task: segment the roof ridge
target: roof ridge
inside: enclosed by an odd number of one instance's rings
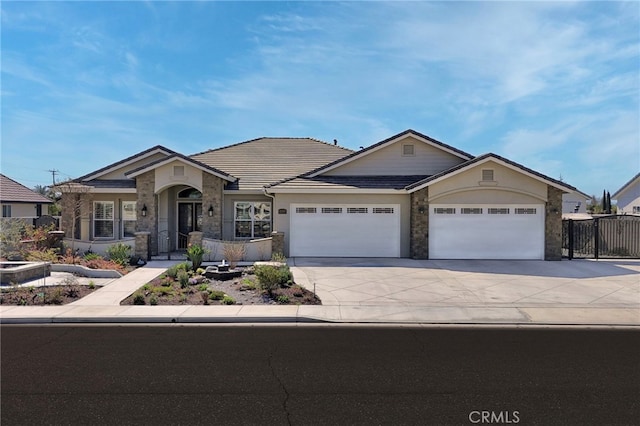
[[[293,137],[287,136],[283,137],[265,136],[254,138],[249,140],[238,142],[233,144],[207,150],[189,155],[189,157],[192,157],[209,153],[219,151],[238,146],[265,139],[269,139],[294,140],[294,139],[301,140],[309,140],[314,142],[321,143],[326,145],[336,147],[347,151],[354,152],[351,149],[335,144],[330,143],[316,138],[310,137]]]

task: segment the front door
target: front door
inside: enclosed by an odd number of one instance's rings
[[[178,249],[183,250],[187,248],[188,242],[188,235],[190,232],[202,230],[202,203],[198,202],[178,202]]]

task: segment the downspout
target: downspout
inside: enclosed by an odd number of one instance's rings
[[[276,232],[275,226],[275,222],[274,217],[275,217],[274,213],[275,209],[275,196],[268,193],[267,190],[266,186],[262,186],[263,193],[264,195],[272,199],[272,211],[271,215],[272,225],[272,232]]]

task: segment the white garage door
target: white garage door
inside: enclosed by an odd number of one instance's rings
[[[434,259],[544,259],[544,205],[431,205],[429,220],[429,258]]]
[[[292,204],[291,208],[290,231],[290,256],[358,257],[400,257],[400,206],[396,204],[374,205],[315,204]]]

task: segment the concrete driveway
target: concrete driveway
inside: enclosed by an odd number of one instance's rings
[[[311,289],[315,286],[316,291],[325,306],[394,306],[416,307],[420,306],[503,307],[529,307],[534,316],[537,309],[576,307],[595,308],[620,308],[638,315],[640,323],[640,260],[608,260],[518,261],[489,261],[433,260],[348,258],[294,258],[289,260],[295,279]]]

